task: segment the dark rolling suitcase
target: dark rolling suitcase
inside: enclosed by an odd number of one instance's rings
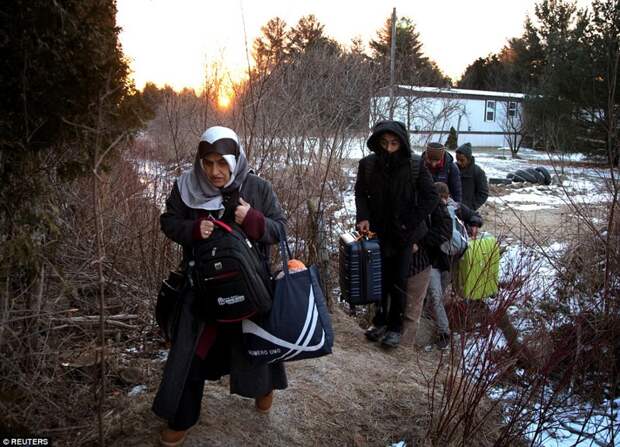
[[[381,301],[382,287],[382,280],[380,247],[377,239],[359,238],[350,233],[340,235],[339,246],[339,280],[342,299],[352,305],[362,305]]]

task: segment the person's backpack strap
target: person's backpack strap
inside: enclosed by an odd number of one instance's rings
[[[412,153],[410,161],[410,174],[411,174],[410,178],[414,196],[414,206],[418,206],[418,194],[417,181],[419,176],[420,170],[421,157]]]
[[[364,182],[365,191],[368,196],[370,187],[369,186],[372,182],[372,176],[375,170],[377,162],[377,157],[374,153],[367,157],[366,162],[364,166],[365,168],[363,176]]]

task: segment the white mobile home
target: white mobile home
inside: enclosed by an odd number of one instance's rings
[[[459,145],[469,141],[473,146],[484,147],[495,147],[510,146],[521,139],[522,131],[522,107],[525,94],[517,93],[399,85],[395,88],[392,102],[394,111],[393,118],[406,124],[410,132],[412,145],[422,146],[431,141],[445,142],[452,126],[457,131]],[[390,108],[390,97],[387,91],[384,95],[373,97],[371,101],[371,124],[383,119],[388,119]]]

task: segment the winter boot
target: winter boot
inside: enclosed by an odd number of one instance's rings
[[[398,332],[392,331],[388,331],[382,339],[381,342],[382,345],[387,347],[394,348],[399,346],[400,342],[400,333]]]
[[[269,413],[273,400],[273,390],[266,395],[259,397],[255,398],[255,406],[258,412],[265,414]]]
[[[365,331],[365,335],[368,340],[374,342],[379,341],[385,334],[387,329],[388,328],[384,325],[380,326],[372,326]]]
[[[439,333],[439,339],[437,343],[437,348],[441,350],[448,350],[450,346],[450,335],[445,333],[441,333],[440,335]]]
[[[173,430],[169,428],[164,428],[160,433],[160,445],[164,447],[177,447],[181,446],[184,442],[187,434],[187,430],[177,431]]]

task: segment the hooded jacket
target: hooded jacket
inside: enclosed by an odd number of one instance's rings
[[[434,188],[432,178],[419,157],[413,155],[409,141],[407,130],[404,124],[396,121],[382,121],[375,125],[366,145],[373,153],[360,160],[355,186],[356,222],[369,221],[371,231],[376,232],[382,244],[382,252],[387,256],[406,249],[419,240],[425,234],[420,229],[428,215],[432,212],[439,202],[439,197]],[[400,149],[393,153],[388,153],[379,144],[380,136],[387,132],[396,135],[400,142]],[[418,164],[419,174],[414,182],[412,171],[412,164]]]
[[[467,206],[473,210],[479,209],[486,201],[489,195],[487,178],[484,170],[475,163],[475,158],[472,154],[472,147],[470,143],[465,143],[455,151],[464,155],[470,162],[466,168],[460,170],[462,190],[462,202]]]

